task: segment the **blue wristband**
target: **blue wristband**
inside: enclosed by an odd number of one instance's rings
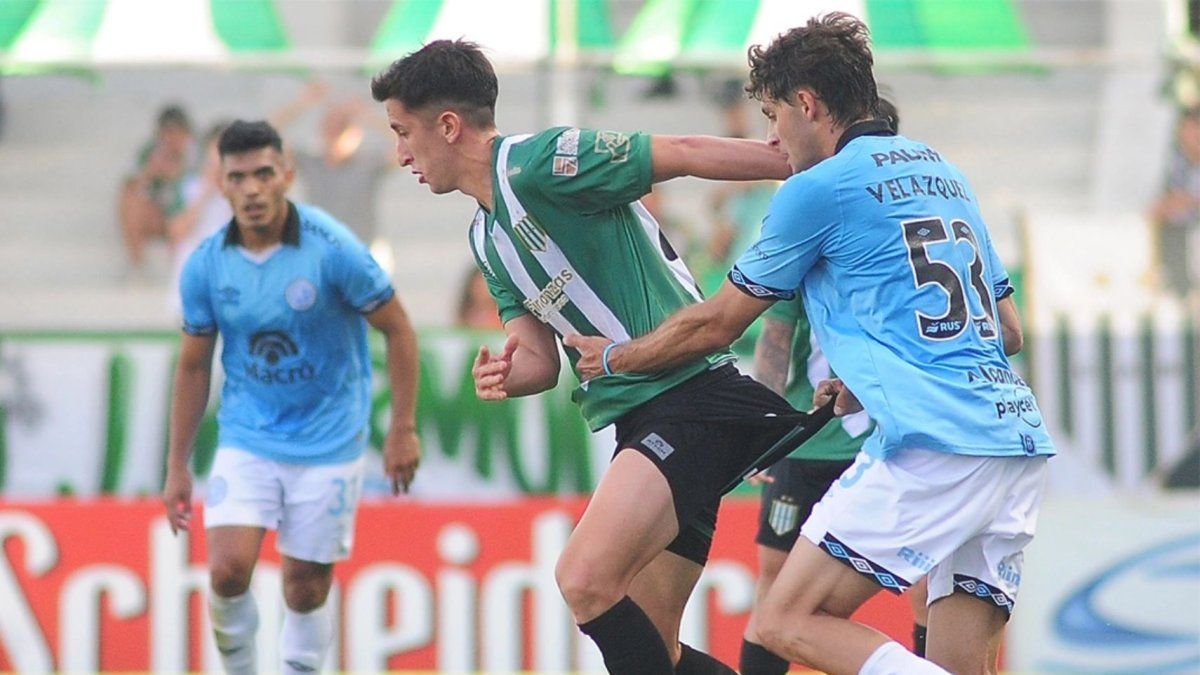
[[[614,374],[609,365],[609,354],[612,349],[618,345],[614,341],[605,347],[602,353],[602,366],[605,374],[610,376]]]

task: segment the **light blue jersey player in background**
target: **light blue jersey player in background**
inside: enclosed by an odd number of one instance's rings
[[[219,413],[219,446],[208,481],[204,516],[211,581],[209,606],[216,643],[227,673],[254,673],[258,664],[254,640],[259,617],[249,586],[265,530],[278,530],[285,608],[278,669],[285,674],[320,671],[333,629],[325,603],[333,577],[333,563],[349,556],[362,477],[362,455],[367,443],[372,371],[367,346],[367,323],[383,332],[387,345],[387,368],[393,395],[392,423],[383,448],[384,466],[397,492],[411,481],[420,455],[414,420],[417,361],[415,335],[386,275],[347,228],[322,210],[286,200],[294,173],[284,157],[281,138],[268,123],[237,121],[220,136],[221,186],[234,211],[233,221],[200,245],[185,264],[180,284],[184,317],[183,336],[173,392],[168,467],[163,496],[173,531],[190,527],[192,482],[187,461],[209,394],[212,361],[218,334],[222,337],[221,359],[225,377]]]
[[[864,407],[878,427],[861,454],[814,509],[764,602],[757,631],[768,650],[828,673],[986,673],[994,670],[994,653],[1020,584],[1023,550],[1033,536],[1051,445],[1029,386],[1010,369],[1006,354],[1020,349],[1020,325],[1008,282],[966,179],[935,150],[894,134],[876,115],[878,100],[866,27],[855,17],[835,12],[783,34],[768,47],[752,49],[749,93],[760,100],[770,125],[769,140],[784,153],[795,172],[774,198],[760,237],[731,271],[728,282],[711,300],[680,310],[649,335],[607,350],[604,338],[570,338],[567,345],[581,349],[580,373],[652,371],[729,344],[774,301],[790,298],[799,286],[817,339],[840,380],[820,383],[815,403],[837,396],[835,411],[842,415]],[[899,594],[927,575],[930,606],[926,662],[871,628],[847,618],[882,587]]]

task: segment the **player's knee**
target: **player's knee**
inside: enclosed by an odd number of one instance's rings
[[[783,607],[774,603],[765,603],[757,619],[756,628],[760,643],[770,651],[777,654],[800,654],[807,658],[812,654],[813,644],[805,638],[811,634],[809,623],[811,615],[793,611],[789,612]]]
[[[616,581],[599,572],[596,566],[574,559],[569,556],[563,556],[556,567],[555,574],[556,581],[563,597],[577,619],[584,616],[589,618],[602,612],[613,605],[625,595],[625,589],[620,587]]]
[[[317,580],[308,580],[300,582],[293,582],[285,584],[284,589],[285,602],[288,608],[298,613],[309,613],[323,606],[327,598],[329,588],[328,584],[324,584]]]
[[[249,590],[254,564],[233,560],[215,560],[210,563],[210,583],[212,591],[223,597],[232,597],[241,595]]]

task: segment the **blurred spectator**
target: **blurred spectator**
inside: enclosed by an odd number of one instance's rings
[[[181,311],[180,300],[177,292],[179,276],[188,257],[202,241],[231,221],[233,215],[228,201],[221,192],[220,158],[218,151],[219,136],[229,123],[221,121],[211,126],[202,139],[202,164],[183,181],[182,189],[184,208],[168,220],[167,236],[171,245],[174,269],[171,299],[171,306],[177,313]]]
[[[478,267],[472,265],[463,280],[458,303],[455,326],[461,328],[489,330],[499,330],[503,328],[497,307],[489,292],[486,281]]]
[[[122,181],[118,202],[118,216],[126,249],[133,269],[141,268],[145,258],[145,244],[151,237],[166,238],[168,219],[183,209],[182,181],[189,163],[193,140],[191,123],[184,109],[177,105],[168,105],[159,112],[154,135],[139,151],[136,170]]]
[[[384,149],[368,147],[365,142],[367,130],[361,122],[366,111],[365,103],[359,97],[351,97],[338,102],[330,100],[328,84],[314,81],[308,85],[296,99],[271,115],[272,124],[281,129],[309,110],[323,103],[325,107],[320,123],[318,153],[298,149],[295,153],[295,164],[308,202],[318,204],[345,224],[376,253],[378,236],[377,219],[377,199],[383,179],[395,163]]]
[[[1154,227],[1159,270],[1163,285],[1173,293],[1184,296],[1196,288],[1200,274],[1200,105],[1183,112],[1176,128],[1175,143],[1168,166],[1166,182],[1162,194],[1150,209],[1150,219]]]

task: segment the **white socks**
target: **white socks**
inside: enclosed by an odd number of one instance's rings
[[[241,595],[226,598],[210,591],[209,596],[209,611],[216,644],[225,670],[229,675],[254,675],[256,668],[255,636],[258,625],[258,612],[253,596],[248,590]]]
[[[331,640],[332,628],[327,605],[323,605],[310,613],[300,613],[285,607],[285,614],[280,644],[281,672],[285,675],[298,675],[319,672]]]
[[[873,652],[859,671],[859,675],[949,675],[949,673],[930,661],[918,657],[896,642],[892,641],[882,645]]]

